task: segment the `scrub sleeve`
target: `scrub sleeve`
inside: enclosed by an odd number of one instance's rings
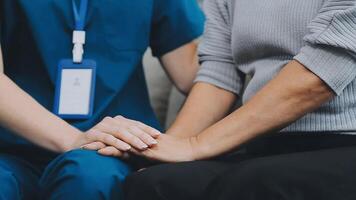
[[[151,36],[150,41],[150,45],[154,56],[159,57],[200,37],[203,33],[205,16],[200,9],[197,3],[192,3],[191,0],[155,0],[154,7],[154,16],[152,20]]]

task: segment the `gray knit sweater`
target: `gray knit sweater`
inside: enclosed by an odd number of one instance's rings
[[[268,82],[290,61],[294,59],[298,61],[323,80],[337,95],[333,100],[323,105],[315,111],[308,114],[283,130],[287,132],[315,132],[319,131],[350,132],[356,132],[356,0],[205,0],[205,9],[207,17],[206,28],[202,43],[199,48],[200,60],[202,65],[195,82],[206,82],[235,93],[242,98],[243,104],[247,101]],[[244,88],[244,80],[247,75],[253,79]]]

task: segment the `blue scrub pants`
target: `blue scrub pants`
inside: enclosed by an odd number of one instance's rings
[[[131,171],[127,164],[116,158],[100,156],[96,151],[75,150],[59,156],[55,159],[45,168],[44,172],[38,167],[18,157],[2,154],[0,154],[0,200],[8,200],[57,199],[76,200],[83,199],[88,200],[109,199],[122,200],[122,183],[125,178]]]

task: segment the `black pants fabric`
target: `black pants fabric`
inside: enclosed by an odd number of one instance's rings
[[[356,200],[356,136],[334,135],[321,135],[305,136],[295,135],[270,137],[256,140],[246,145],[236,153],[210,161],[200,161],[172,164],[161,164],[133,174],[127,178],[124,188],[127,200],[246,200]]]

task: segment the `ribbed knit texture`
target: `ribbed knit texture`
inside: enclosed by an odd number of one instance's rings
[[[204,36],[199,49],[200,60],[202,65],[195,82],[206,82],[235,93],[241,97],[244,103],[252,97],[265,85],[289,62],[294,59],[298,61],[323,80],[337,95],[333,100],[323,105],[315,111],[308,114],[283,130],[285,132],[316,132],[320,131],[347,132],[356,132],[356,0],[271,0],[267,1],[257,0],[205,0],[205,10],[207,17]],[[246,77],[252,78],[244,90],[244,81]]]

